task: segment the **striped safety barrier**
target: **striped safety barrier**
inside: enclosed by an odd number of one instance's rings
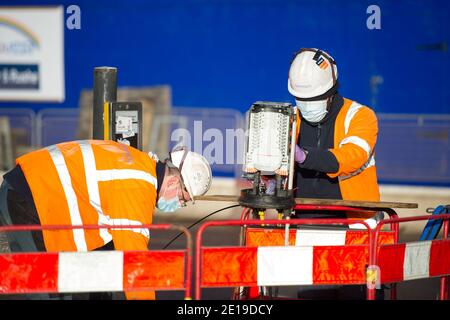
[[[367,231],[363,230],[331,230],[301,229],[297,230],[289,229],[288,244],[291,246],[298,246],[331,245],[344,245],[369,244],[369,235]],[[252,228],[246,228],[245,239],[246,246],[281,246],[285,244],[285,229],[263,228]],[[395,237],[394,231],[381,231],[378,238],[379,244],[393,244]]]
[[[290,229],[288,237],[288,246],[309,246],[332,245],[344,245],[369,244],[369,235],[367,231],[361,230],[326,230],[304,229],[295,230]],[[285,245],[286,231],[279,228],[276,229],[264,227],[265,228],[246,228],[245,237],[245,245],[250,247],[253,246],[280,246]],[[381,231],[378,238],[379,244],[391,244],[395,243],[396,235],[395,231]],[[259,298],[260,294],[258,287],[250,287],[240,293],[236,298],[241,299],[245,297],[251,299]],[[395,295],[395,289],[391,291],[391,295]]]
[[[37,293],[41,292],[54,293],[130,291],[145,291],[150,289],[183,290],[185,286],[185,251],[173,251],[169,252],[161,251],[99,251],[97,252],[71,252],[49,253],[5,254],[0,255],[0,292],[9,294],[16,293]]]
[[[327,230],[311,230],[311,226],[302,230],[290,229],[287,237],[286,231],[279,228],[271,229],[266,226],[258,228],[252,228],[244,227],[243,237],[241,243],[246,246],[281,246],[285,245],[294,246],[346,245],[364,244],[369,245],[369,234],[365,229],[364,225],[369,225],[371,229],[375,228],[377,224],[373,217],[380,211],[387,213],[387,219],[395,219],[399,217],[394,210],[390,208],[372,209],[364,209],[346,206],[326,205],[314,205],[296,204],[295,209],[301,211],[305,210],[322,211],[336,211],[345,212],[347,219],[349,229],[343,230],[339,230],[327,228]],[[398,242],[399,229],[397,224],[391,225],[390,231],[381,231],[377,240],[379,244],[392,244]],[[260,288],[256,287],[246,287],[248,288],[236,290],[235,295],[235,299],[256,299],[261,298]],[[391,299],[396,299],[396,283],[390,285],[390,291]],[[245,208],[241,216],[241,220],[248,220],[251,209]],[[362,220],[364,224],[357,223]]]
[[[443,300],[449,299],[450,295],[450,239],[448,238],[449,232],[450,214],[439,214],[441,215],[407,217],[390,220],[382,220],[373,231],[373,238],[370,244],[370,251],[369,268],[375,267],[371,281],[374,283],[385,283],[437,277],[441,278],[439,298]],[[431,240],[389,245],[382,245],[377,241],[385,224],[395,224],[398,228],[400,224],[411,222],[441,220],[444,226],[441,240]],[[368,287],[368,299],[375,299],[375,289],[373,285]]]
[[[207,222],[201,226],[197,234],[196,263],[196,299],[200,299],[200,292],[202,287],[274,286],[285,285],[338,284],[365,284],[367,279],[365,275],[369,257],[369,243],[354,245],[338,245],[346,242],[347,234],[365,233],[369,240],[370,228],[366,222],[360,222],[368,229],[358,231],[332,230],[330,237],[323,239],[324,233],[330,230],[290,230],[289,242],[300,244],[299,246],[279,246],[284,243],[284,229],[273,229],[251,228],[255,226],[285,225],[290,224],[348,224],[347,219],[293,219],[289,220],[251,220],[213,221]],[[246,236],[246,247],[202,247],[202,235],[205,229],[212,226],[243,226],[247,227]],[[382,241],[393,241],[392,234]],[[319,241],[321,245],[307,245]],[[249,246],[249,241],[256,246]]]
[[[206,248],[202,249],[202,276],[201,287],[266,286],[301,285],[324,284],[365,284],[365,269],[368,263],[369,246],[356,245],[354,246],[304,246],[298,247],[294,246],[244,247]],[[216,261],[221,261],[220,265]]]
[[[450,274],[450,239],[447,239],[448,231],[448,220],[444,226],[444,239],[403,243],[395,243],[395,231],[381,231],[382,225],[390,223],[398,226],[400,222],[415,221],[429,219],[430,215],[421,217],[399,218],[384,220],[373,230],[314,230],[302,229],[289,231],[289,246],[284,246],[285,232],[282,228],[266,228],[270,225],[295,224],[332,224],[346,219],[307,219],[277,220],[213,221],[205,223],[199,230],[197,237],[196,299],[200,298],[201,288],[216,287],[253,287],[297,285],[368,285],[368,299],[375,299],[374,292],[378,284],[393,284],[408,280],[441,277],[441,299],[448,298],[448,288],[447,284]],[[246,226],[245,247],[201,247],[202,234],[208,226]],[[264,228],[256,227],[264,224]]]
[[[324,285],[361,284],[366,284],[366,270],[369,260],[369,250],[367,245],[346,245],[344,246],[275,246],[206,248],[202,249],[202,287],[241,286],[272,286],[295,285],[311,285],[320,284]],[[380,269],[381,283],[389,283],[417,279],[450,275],[450,240],[434,240],[381,246],[378,253],[378,265]]]
[[[159,290],[184,290],[186,299],[191,299],[191,272],[192,268],[191,259],[192,237],[188,230],[181,226],[166,224],[158,225],[143,225],[99,226],[95,225],[73,226],[60,225],[44,226],[25,225],[21,226],[6,226],[0,227],[0,231],[17,231],[34,230],[87,229],[112,228],[116,229],[143,228],[154,230],[167,230],[171,229],[181,231],[186,236],[186,248],[181,250],[118,251],[61,252],[5,253],[0,255],[0,294],[61,293],[134,291],[132,292]]]
[[[437,240],[413,242],[391,245],[384,245],[378,248],[378,260],[377,265],[380,269],[380,283],[398,282],[410,280],[446,276],[450,275],[450,240]]]

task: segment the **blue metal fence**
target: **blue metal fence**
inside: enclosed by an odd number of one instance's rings
[[[169,150],[181,143],[187,146],[193,151],[203,154],[208,160],[215,175],[228,176],[240,176],[241,174],[244,152],[243,148],[245,140],[244,120],[242,115],[239,111],[232,109],[204,108],[192,108],[176,107],[172,109],[172,114],[180,119],[184,119],[184,123],[180,122],[173,124],[170,131],[170,139]]]
[[[35,118],[35,113],[32,109],[24,108],[0,108],[0,116],[8,117],[9,119],[10,127],[13,133],[13,139],[16,145],[22,145],[33,146],[36,142],[35,137],[36,139]]]
[[[379,181],[389,183],[400,183],[446,185],[450,185],[450,115],[401,115],[379,114],[379,132],[376,150],[377,170]]]
[[[79,108],[71,108],[69,109],[43,109],[39,111],[36,117],[36,146],[41,147],[50,145],[62,142],[75,140],[79,124]]]
[[[450,115],[417,115],[395,114],[378,114],[379,126],[378,142],[376,148],[376,162],[379,181],[383,183],[438,185],[450,186]],[[169,149],[180,143],[189,146],[191,150],[202,153],[212,164],[213,173],[217,176],[240,176],[242,167],[243,143],[239,130],[244,130],[244,115],[233,109],[195,108],[173,107],[171,116],[159,119],[153,123],[170,124]],[[36,116],[31,109],[0,109],[0,116],[5,115],[10,118],[11,126],[23,133],[22,137],[29,145],[39,147],[76,139],[79,117],[79,109],[43,109]],[[154,126],[153,135],[157,138],[158,126]]]

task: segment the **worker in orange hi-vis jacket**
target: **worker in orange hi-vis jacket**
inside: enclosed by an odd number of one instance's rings
[[[202,155],[189,151],[185,148],[176,148],[170,153],[169,158],[162,162],[152,153],[146,153],[129,146],[112,141],[94,140],[86,140],[56,144],[27,154],[18,158],[15,167],[4,175],[4,180],[0,190],[0,221],[3,225],[20,224],[65,225],[138,225],[151,224],[155,207],[162,211],[173,212],[195,198],[206,193],[210,187],[212,177],[210,165]],[[55,231],[21,232],[8,232],[11,251],[50,251],[133,250],[148,250],[150,231],[144,228],[104,229],[75,229]],[[127,299],[155,299],[155,292],[126,292]]]
[[[380,197],[375,164],[375,147],[377,139],[378,127],[377,117],[373,110],[356,102],[341,96],[338,92],[338,72],[335,60],[327,52],[314,48],[303,48],[295,54],[290,66],[288,77],[288,91],[295,98],[297,109],[297,124],[295,156],[295,162],[296,197],[305,198],[334,199],[368,201],[379,201]],[[347,213],[340,211],[299,211],[295,212],[297,218],[348,218]],[[375,215],[366,212],[349,218],[365,219],[371,228],[384,217],[381,212]]]
[[[336,63],[332,57],[325,52],[317,49],[301,49],[295,56],[290,66],[288,82],[288,90],[294,97],[299,111],[297,115],[297,144],[295,158],[297,162],[297,196],[309,198],[325,198],[349,200],[379,201],[380,197],[376,174],[375,159],[375,148],[378,131],[377,117],[371,109],[356,102],[342,97],[337,91],[338,87],[338,75]]]

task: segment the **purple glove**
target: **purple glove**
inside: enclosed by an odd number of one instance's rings
[[[297,145],[295,147],[295,156],[294,154],[295,161],[301,164],[305,161],[307,153],[301,148]]]
[[[271,177],[272,176],[261,176],[262,180],[266,187],[266,192],[264,193],[271,195],[275,194],[276,184],[276,179]]]
[[[266,194],[273,195],[275,194],[276,182],[276,180],[274,179],[269,179],[268,183],[267,184]]]

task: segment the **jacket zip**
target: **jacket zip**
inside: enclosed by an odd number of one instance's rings
[[[317,134],[317,147],[320,148],[321,143],[320,138],[321,140],[321,125],[322,124],[318,123],[317,128],[318,129]],[[320,172],[317,171],[315,175],[316,176],[313,183],[313,189],[317,192],[316,188],[320,178]]]
[[[320,140],[321,136],[321,125],[322,124],[318,123],[318,128],[317,139],[318,137],[317,147],[320,148],[321,142]]]

